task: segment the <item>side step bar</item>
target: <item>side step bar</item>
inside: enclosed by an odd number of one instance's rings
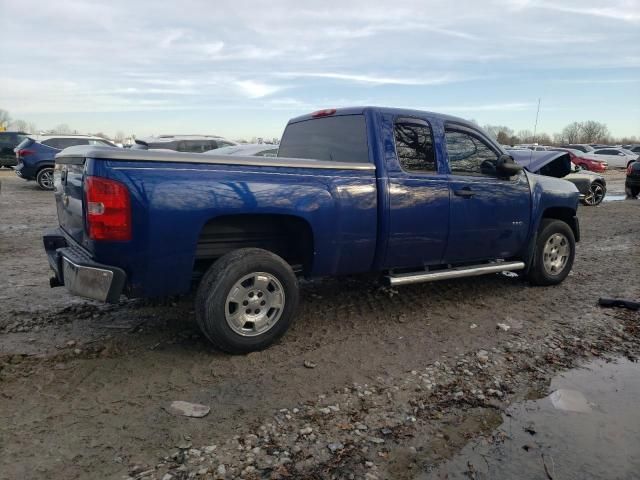
[[[472,266],[459,267],[432,272],[416,272],[394,275],[389,275],[385,277],[386,283],[391,286],[395,286],[435,281],[442,280],[476,276],[505,271],[510,271],[521,270],[525,268],[525,262],[503,262]]]

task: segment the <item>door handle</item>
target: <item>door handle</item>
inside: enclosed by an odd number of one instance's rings
[[[475,194],[469,187],[465,187],[459,190],[454,190],[454,195],[466,198],[470,198],[474,196]]]

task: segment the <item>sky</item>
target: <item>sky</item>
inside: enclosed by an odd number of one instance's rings
[[[279,137],[289,118],[323,108],[362,105],[405,107],[434,111],[476,120],[479,124],[506,125],[516,130],[533,130],[538,102],[541,98],[538,132],[554,133],[573,121],[595,120],[605,122],[614,136],[640,136],[640,0],[536,0],[308,1],[185,0],[173,1],[0,0],[0,59],[0,107],[43,130],[64,123],[81,132],[123,133],[144,136],[155,134],[215,134],[232,138]]]

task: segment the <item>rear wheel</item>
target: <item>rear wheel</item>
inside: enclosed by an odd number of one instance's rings
[[[229,353],[244,353],[264,349],[284,334],[291,324],[297,307],[299,294],[296,276],[290,266],[280,257],[265,250],[254,248],[248,248],[230,252],[215,262],[204,275],[197,292],[195,304],[196,319],[204,334],[219,349]]]
[[[50,167],[45,167],[38,171],[36,178],[36,182],[42,190],[54,190],[54,169]]]
[[[575,239],[572,229],[564,222],[553,219],[543,219],[537,236],[534,257],[528,273],[528,280],[535,285],[553,285],[562,282],[570,272],[574,261],[575,253]]]
[[[600,204],[603,200],[606,194],[606,187],[602,183],[598,182],[592,182],[590,186],[589,193],[585,197],[583,203],[588,206],[595,206]]]
[[[640,188],[629,187],[625,187],[625,192],[628,197],[635,198],[640,194]]]

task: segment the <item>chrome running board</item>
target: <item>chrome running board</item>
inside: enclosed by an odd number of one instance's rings
[[[525,268],[525,262],[517,261],[519,262],[502,262],[454,268],[432,272],[414,272],[402,274],[390,275],[385,277],[386,283],[391,286],[395,286],[451,279],[476,276],[505,271],[510,271],[521,270]]]

